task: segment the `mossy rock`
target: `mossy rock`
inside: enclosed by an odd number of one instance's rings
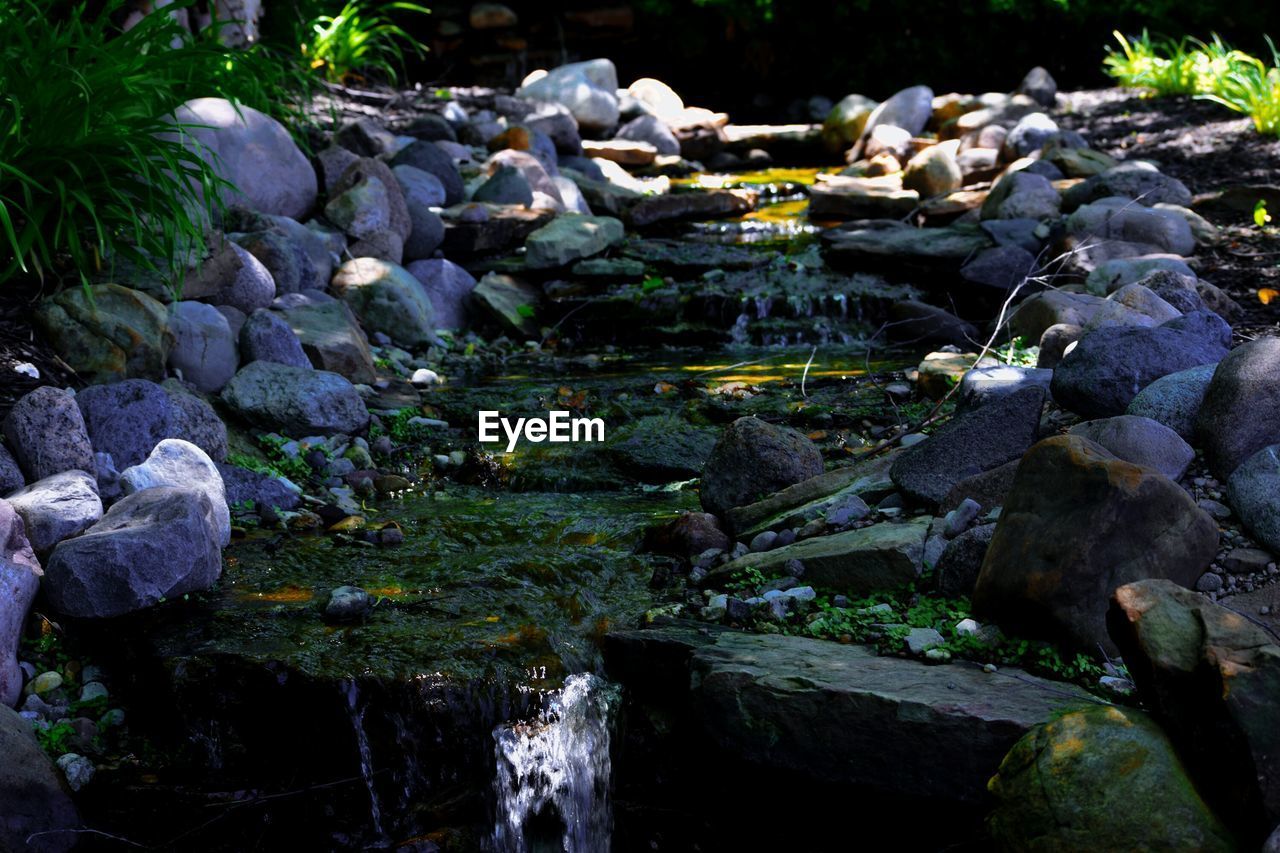
[[[36,325],[63,359],[81,376],[95,382],[117,381],[130,378],[163,379],[166,358],[173,344],[173,336],[169,330],[166,309],[160,302],[142,292],[115,284],[99,284],[80,288],[67,289],[44,301],[35,311]]]
[[[619,466],[646,482],[660,483],[693,478],[699,475],[717,440],[718,430],[693,426],[681,418],[667,414],[643,418],[616,431],[610,441],[611,455]]]

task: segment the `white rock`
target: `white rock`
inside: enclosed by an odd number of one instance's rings
[[[159,442],[144,462],[126,469],[119,477],[126,495],[154,487],[165,486],[197,489],[207,494],[212,508],[210,522],[221,547],[226,547],[230,540],[230,514],[226,499],[224,483],[215,464],[203,450],[191,443],[180,439],[166,439]]]

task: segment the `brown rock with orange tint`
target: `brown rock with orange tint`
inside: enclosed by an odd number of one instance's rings
[[[1119,460],[1100,446],[1082,437],[1068,435],[1051,437],[1033,446],[1021,460],[974,590],[973,601],[976,615],[995,620],[1016,633],[1061,641],[1090,652],[1100,645],[1110,653],[1115,647],[1106,633],[1106,614],[1113,591],[1126,583],[1163,577],[1189,588],[1211,562],[1219,542],[1217,525],[1180,487],[1154,470]]]

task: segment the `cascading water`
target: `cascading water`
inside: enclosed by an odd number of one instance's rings
[[[371,823],[378,838],[386,837],[382,822],[381,808],[374,782],[372,760],[372,751],[364,725],[365,708],[361,706],[359,687],[354,679],[343,683],[358,750],[361,774],[369,794]]]
[[[611,717],[618,695],[617,688],[590,674],[575,674],[566,679],[563,689],[549,696],[544,710],[533,721],[504,724],[495,729],[497,819],[491,842],[496,853],[527,853],[540,850],[562,850],[566,853],[605,853],[609,850],[612,824],[609,796],[611,777],[610,740]]]

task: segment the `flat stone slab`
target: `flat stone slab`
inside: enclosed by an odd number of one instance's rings
[[[887,474],[894,457],[887,455],[858,464],[834,469],[784,489],[750,505],[732,509],[725,516],[733,530],[746,534],[765,529],[802,524],[822,511],[825,506],[848,495],[878,495],[895,489]]]

